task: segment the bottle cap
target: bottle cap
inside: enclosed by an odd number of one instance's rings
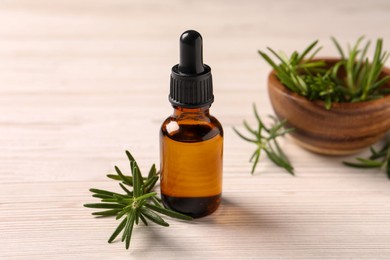
[[[180,38],[180,63],[172,67],[171,75],[169,101],[174,105],[189,108],[195,108],[211,104],[214,100],[213,91],[211,71],[210,67],[203,63],[203,50],[202,36],[197,31],[189,30],[183,33]]]

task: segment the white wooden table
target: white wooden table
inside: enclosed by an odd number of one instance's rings
[[[390,1],[245,1],[216,1],[42,0],[2,1],[0,5],[0,259],[270,259],[390,259],[390,181],[377,170],[363,171],[345,167],[339,163],[346,158],[320,157],[301,149],[288,139],[282,142],[296,169],[296,177],[291,177],[264,158],[255,175],[251,176],[248,159],[254,147],[242,141],[232,130],[232,126],[241,127],[243,118],[254,124],[251,107],[256,102],[262,116],[272,113],[266,90],[266,77],[270,68],[255,52],[268,46],[286,51],[301,50],[316,38],[324,45],[323,55],[333,55],[337,53],[329,38],[332,34],[345,44],[364,34],[369,38],[384,37],[386,50],[390,50]],[[82,204],[93,201],[88,188],[117,189],[117,184],[104,176],[116,166],[127,169],[125,149],[131,150],[144,170],[159,160],[158,132],[161,123],[172,111],[168,98],[170,67],[178,62],[178,36],[187,29],[196,29],[203,34],[205,62],[212,67],[216,100],[211,111],[222,122],[225,132],[224,171],[224,200],[219,210],[211,216],[188,223],[170,220],[171,228],[138,226],[135,230],[129,251],[119,242],[109,245],[106,241],[118,223],[112,219],[94,219]]]

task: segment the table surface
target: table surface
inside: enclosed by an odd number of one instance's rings
[[[342,166],[340,162],[350,157],[325,157],[306,152],[287,138],[281,143],[296,168],[296,177],[291,177],[264,157],[252,177],[248,160],[254,146],[240,139],[232,130],[233,125],[242,130],[242,119],[255,123],[251,106],[256,103],[262,117],[273,113],[266,91],[266,77],[270,68],[257,54],[258,49],[264,50],[268,46],[291,53],[294,49],[301,50],[317,38],[324,47],[321,53],[325,56],[337,55],[329,37],[333,35],[345,45],[363,35],[371,39],[383,36],[385,49],[390,50],[390,1],[286,1],[196,1],[58,0],[10,1],[2,0],[0,7],[0,259],[7,259],[108,259],[380,259],[390,259],[390,183],[382,172],[375,170],[359,170]],[[83,207],[83,203],[94,202],[88,188],[117,189],[117,184],[104,176],[116,165],[126,170],[127,162],[124,151],[129,148],[144,169],[159,161],[158,133],[161,123],[173,111],[167,99],[171,66],[178,62],[178,36],[187,29],[198,29],[204,37],[204,61],[212,67],[216,100],[210,111],[223,123],[225,133],[223,203],[214,215],[188,223],[169,219],[171,226],[167,228],[154,225],[135,227],[130,250],[126,251],[122,242],[107,244],[107,239],[118,223],[112,219],[96,219],[91,216],[91,210]]]

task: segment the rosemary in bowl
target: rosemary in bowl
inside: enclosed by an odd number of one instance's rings
[[[362,47],[364,37],[360,37],[353,46],[346,53],[335,38],[332,39],[340,55],[336,62],[329,64],[325,59],[315,58],[322,47],[317,47],[318,41],[315,41],[311,44],[301,53],[294,51],[289,58],[283,51],[278,53],[269,47],[268,49],[277,60],[273,60],[269,55],[262,51],[258,51],[262,58],[273,67],[276,76],[285,87],[294,92],[311,100],[323,100],[326,109],[331,109],[333,103],[366,101],[381,98],[390,93],[390,89],[383,87],[390,78],[390,75],[383,75],[382,72],[385,63],[389,56],[389,52],[383,51],[383,39],[377,39],[374,54],[370,62],[367,54],[370,46],[370,41],[366,41]]]

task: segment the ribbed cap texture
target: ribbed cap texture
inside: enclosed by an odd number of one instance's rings
[[[178,73],[178,69],[176,64],[172,69],[170,84],[170,90],[169,101],[174,105],[185,107],[199,107],[210,104],[214,101],[212,79],[211,70],[209,66],[205,65],[206,72],[201,75],[185,75]]]

